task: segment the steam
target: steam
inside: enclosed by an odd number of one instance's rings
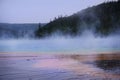
[[[98,36],[96,37],[93,32],[93,30],[83,29],[82,34],[79,36],[72,37],[69,35],[63,35],[58,31],[54,33],[53,34],[52,36],[40,39],[36,39],[35,37],[31,37],[29,36],[34,34],[33,33],[36,28],[34,29],[30,29],[28,32],[18,32],[19,35],[18,36],[17,34],[18,38],[10,37],[14,34],[6,33],[4,33],[3,38],[5,39],[0,39],[0,52],[95,52],[114,51],[119,51],[120,49],[120,38],[119,34],[114,35],[110,35],[106,37],[102,37]],[[21,29],[21,31],[24,31],[24,29]],[[30,30],[34,30],[32,31]],[[85,25],[84,26],[85,28]],[[22,35],[24,36],[21,36]]]
[[[120,49],[120,36],[115,35],[117,36],[101,37],[94,37],[91,33],[86,31],[81,37],[73,37],[75,38],[61,36],[57,37],[54,36],[54,37],[43,39],[21,39],[15,40],[17,39],[5,40],[1,40],[0,43],[0,52],[106,52],[119,51]]]

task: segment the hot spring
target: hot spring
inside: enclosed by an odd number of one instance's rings
[[[55,37],[43,39],[14,39],[0,40],[0,52],[106,52],[119,51],[120,49],[120,36],[114,36],[104,37],[100,38],[102,37],[87,36],[83,36],[81,37],[77,37],[73,38],[67,37],[69,38],[61,37]]]

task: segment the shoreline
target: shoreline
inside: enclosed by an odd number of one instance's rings
[[[79,53],[71,53],[73,52],[69,53],[64,52],[66,53],[41,53],[43,52],[39,53],[24,52],[20,53],[22,52],[7,53],[9,52],[6,53],[0,53],[0,59],[25,59],[23,58],[28,59],[26,58],[30,59],[34,58],[45,59],[49,59],[47,58],[52,59],[69,59],[73,58],[81,61],[90,61],[105,60],[120,60],[120,52],[108,52],[94,53],[88,53],[90,54],[86,53],[81,53],[83,54]]]
[[[0,52],[0,54],[51,54],[49,55],[56,54],[63,54],[70,55],[68,54],[72,55],[70,54],[81,55],[89,55],[102,54],[119,54],[120,52],[120,51],[100,51],[102,52],[98,51],[63,51],[59,52],[61,51],[49,52],[41,52],[43,51],[39,52],[19,52],[15,51],[17,52]]]

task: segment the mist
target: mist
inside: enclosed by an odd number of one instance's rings
[[[0,52],[110,52],[119,51],[120,49],[120,36],[118,35],[111,35],[107,37],[95,37],[90,31],[86,31],[80,36],[75,37],[65,36],[59,36],[55,35],[51,37],[49,37],[42,39],[36,39],[30,38],[32,39],[27,38],[17,39],[12,39],[0,40]]]
[[[111,51],[115,52],[120,50],[120,38],[119,33],[111,34],[107,36],[105,36],[95,35],[94,30],[95,29],[83,29],[81,34],[76,36],[67,35],[63,35],[60,31],[53,32],[51,36],[47,36],[43,38],[36,38],[34,35],[35,30],[38,28],[38,24],[34,24],[34,26],[30,25],[20,25],[18,24],[17,26],[12,24],[11,26],[5,27],[1,27],[0,46],[0,52],[71,52],[76,53],[81,52],[113,52]],[[85,27],[84,24],[83,27]],[[83,53],[79,53],[81,54]]]
[[[73,52],[81,51],[79,52],[102,52],[106,51],[108,52],[115,51],[119,51],[120,49],[120,38],[119,33],[120,35],[120,31],[119,24],[120,26],[119,13],[119,1],[114,1],[116,2],[110,2],[101,4],[97,6],[90,7],[74,14],[70,16],[59,17],[54,19],[55,20],[48,22],[50,23],[42,24],[0,24],[0,52],[25,52],[70,52],[74,51]],[[110,9],[109,10],[109,11],[106,10]],[[109,16],[108,14],[109,12]]]

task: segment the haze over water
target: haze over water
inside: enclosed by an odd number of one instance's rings
[[[12,39],[4,40],[0,40],[0,52],[106,52],[119,51],[120,49],[120,36],[116,36],[102,37],[95,37],[91,35],[87,35],[89,36],[75,37],[74,38],[66,37],[68,38],[64,37],[55,37],[43,39]]]
[[[120,1],[117,3],[117,0],[107,0],[112,1],[107,5],[106,0],[78,0],[74,1],[64,0],[49,0],[51,1],[45,0],[0,0],[0,7],[1,11],[0,16],[0,31],[0,80],[120,80],[120,30],[119,25],[120,19],[119,12],[119,5]],[[86,13],[84,10],[79,13],[72,15],[73,19],[68,16],[58,18],[58,15],[66,15],[66,14],[70,15],[84,8],[88,8]],[[89,13],[90,6],[96,5],[103,2],[105,3],[101,4],[101,11],[99,11],[99,7],[95,6],[90,14]],[[81,25],[77,24],[78,17],[74,19],[75,15],[81,16],[80,20]],[[106,12],[107,15],[104,15],[104,11],[109,10],[109,7],[111,12],[111,16]],[[116,3],[118,6],[114,8],[111,8],[110,7],[112,2],[114,7]],[[102,16],[96,14],[98,9],[98,14],[102,11]],[[47,23],[52,18],[57,17],[56,19]],[[106,5],[106,10],[104,8],[102,5]],[[118,13],[117,17],[113,13]],[[45,24],[39,23],[40,22],[45,22]],[[7,24],[9,23],[17,23],[15,24]],[[30,24],[23,24],[24,23],[32,23]],[[117,9],[118,11],[112,12]],[[88,24],[85,24],[87,20]],[[21,22],[22,24],[16,24]],[[74,34],[78,34],[75,37]],[[58,23],[56,23],[57,21],[58,19]]]

